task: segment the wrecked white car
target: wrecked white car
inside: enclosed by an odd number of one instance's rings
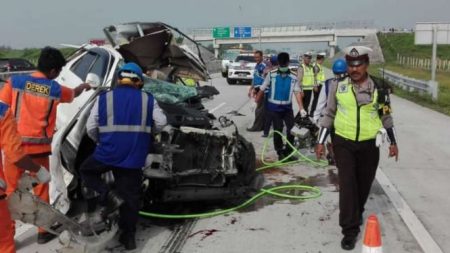
[[[111,45],[100,46],[86,45],[82,47],[70,57],[58,80],[65,85],[73,87],[85,81],[96,84],[97,88],[84,93],[71,104],[61,105],[58,110],[57,121],[57,130],[53,142],[53,154],[51,158],[51,170],[53,178],[51,185],[51,200],[60,211],[67,212],[70,208],[70,203],[74,200],[82,198],[80,178],[78,172],[79,166],[94,151],[95,143],[87,136],[85,125],[96,96],[103,90],[114,88],[117,69],[127,61],[133,61],[140,65],[149,76],[155,71],[166,80],[146,78],[144,89],[152,93],[167,116],[169,125],[155,139],[152,151],[148,158],[148,166],[144,167],[143,190],[143,205],[147,206],[158,203],[213,200],[229,199],[245,196],[261,186],[263,178],[255,172],[255,154],[253,145],[245,140],[237,131],[223,131],[215,127],[215,118],[204,109],[201,103],[202,98],[217,95],[218,91],[213,86],[189,87],[175,83],[186,78],[197,80],[207,80],[209,76],[198,45],[178,30],[163,23],[129,23],[106,27],[104,31]],[[105,175],[105,180],[112,180],[112,175]]]

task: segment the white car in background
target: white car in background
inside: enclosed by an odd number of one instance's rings
[[[235,84],[238,82],[244,82],[251,83],[253,79],[254,70],[256,65],[256,62],[254,58],[253,54],[239,54],[233,62],[229,64],[228,74],[227,79],[227,83],[231,85],[231,84]]]

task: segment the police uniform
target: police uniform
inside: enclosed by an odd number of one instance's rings
[[[247,130],[252,131],[259,131],[263,130],[264,126],[265,118],[265,105],[264,101],[259,101],[255,110],[255,119],[253,125]],[[259,62],[255,67],[253,76],[252,87],[257,90],[258,90],[261,85],[263,84],[264,80],[264,73],[267,66],[264,62]]]
[[[308,64],[303,63],[299,66],[297,75],[299,82],[301,88],[303,93],[303,107],[308,113],[309,111],[309,107],[311,100],[313,89],[315,84],[315,80],[314,69],[312,63]],[[308,52],[304,54],[304,57],[312,57],[312,53]]]
[[[319,144],[323,144],[330,129],[334,128],[333,148],[339,175],[339,204],[340,212],[339,221],[344,237],[342,247],[350,250],[354,245],[359,232],[365,205],[375,176],[379,160],[379,149],[375,143],[376,134],[383,127],[387,130],[390,141],[392,145],[396,144],[396,140],[390,106],[389,89],[382,81],[368,75],[362,83],[356,85],[349,77],[342,80],[335,80],[330,83],[330,89],[326,108],[320,121]],[[368,59],[368,53],[370,49],[363,47],[353,47],[345,49],[347,62],[350,66],[353,59]]]
[[[314,75],[314,87],[318,90],[313,90],[313,98],[311,106],[311,111],[310,109],[309,115],[314,115],[315,110],[317,106],[318,101],[320,92],[326,79],[324,69],[322,65],[317,62],[314,65],[313,69]],[[319,53],[317,57],[325,57],[326,53]]]
[[[281,72],[278,68],[271,71],[266,77],[264,83],[260,88],[263,91],[268,90],[267,97],[267,114],[266,114],[273,123],[273,127],[275,131],[283,131],[283,121],[286,126],[287,135],[287,139],[292,143],[294,139],[293,135],[290,133],[294,123],[294,118],[292,104],[292,98],[294,94],[302,91],[300,87],[295,73],[288,70],[288,72]],[[274,148],[281,159],[286,153],[281,136],[274,134]]]

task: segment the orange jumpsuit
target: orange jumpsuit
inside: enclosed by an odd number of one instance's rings
[[[25,153],[29,155],[34,162],[49,169],[49,156],[51,152],[51,141],[53,136],[56,120],[57,105],[60,103],[68,103],[74,100],[74,91],[67,87],[61,85],[54,81],[48,80],[42,72],[36,72],[30,75],[34,80],[14,86],[11,79],[6,82],[0,93],[0,100],[9,105],[16,119],[18,132],[22,139],[22,147]],[[10,194],[17,188],[17,184],[24,170],[15,166],[12,160],[6,157],[4,162],[7,187],[6,193]],[[49,183],[36,186],[33,190],[35,195],[48,203],[49,201]],[[45,232],[43,229],[39,228],[39,232]],[[54,90],[60,91],[55,94]]]
[[[0,102],[0,149],[9,160],[13,163],[18,161],[25,156],[24,152],[21,146],[21,139],[17,132],[16,123],[12,114],[9,110],[7,104]],[[0,188],[0,253],[11,253],[15,252],[14,237],[14,231],[10,214],[5,196],[5,189]],[[4,173],[0,154],[0,180],[5,180]]]

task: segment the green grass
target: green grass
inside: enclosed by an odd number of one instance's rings
[[[41,49],[39,48],[29,48],[20,50],[15,49],[5,50],[0,51],[0,57],[3,58],[21,58],[29,60],[31,62],[36,65],[37,63],[38,58],[40,54]],[[60,50],[65,57],[67,57],[73,53],[76,49],[72,48],[60,48]]]

